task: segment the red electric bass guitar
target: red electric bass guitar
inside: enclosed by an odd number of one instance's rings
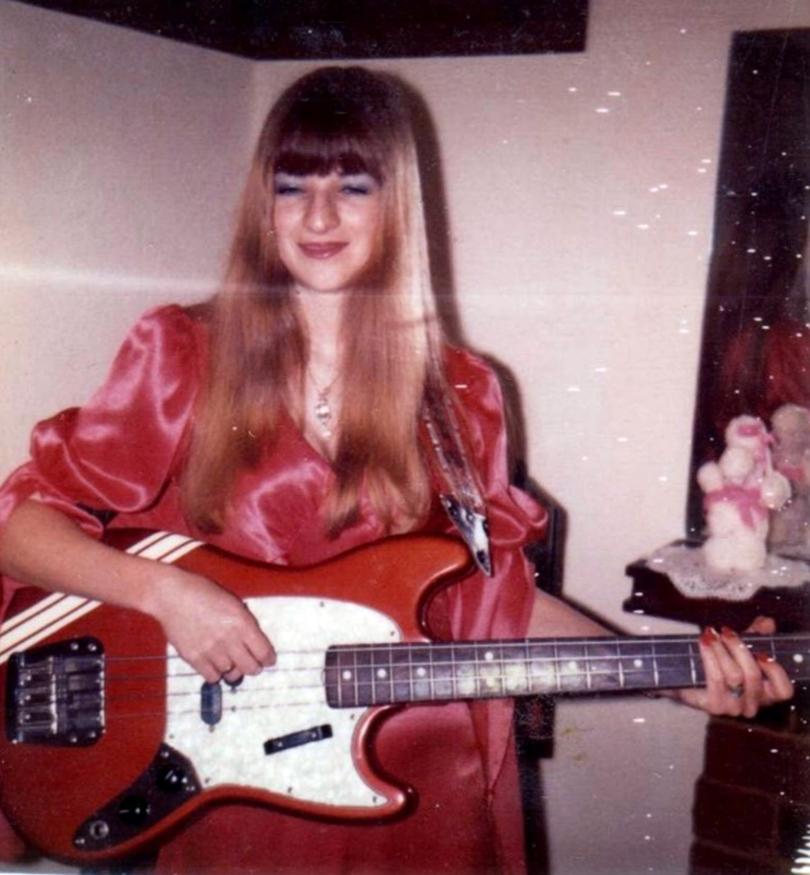
[[[395,704],[516,696],[540,693],[589,693],[701,685],[702,671],[696,640],[680,636],[596,639],[541,639],[445,643],[428,640],[423,621],[431,594],[469,571],[468,553],[458,540],[437,536],[402,536],[350,552],[330,562],[301,569],[265,566],[174,534],[119,531],[112,534],[115,545],[137,555],[175,564],[219,582],[245,601],[275,645],[277,664],[234,685],[205,683],[168,645],[159,624],[142,614],[78,597],[20,589],[0,630],[0,807],[22,836],[48,856],[83,864],[129,855],[145,849],[202,806],[225,801],[249,801],[317,817],[374,821],[406,811],[410,791],[377,775],[371,750],[372,724]],[[798,681],[810,680],[810,634],[755,638],[757,649],[770,651]]]

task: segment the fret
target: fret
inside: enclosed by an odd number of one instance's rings
[[[432,680],[430,674],[430,663],[429,648],[425,646],[414,646],[410,647],[412,674],[411,680],[414,701],[431,701],[433,697],[432,692]]]
[[[388,669],[388,681],[387,700],[389,703],[395,701],[395,693],[394,678],[392,654],[392,646],[389,642],[386,646],[387,651],[386,656],[386,665]]]
[[[656,653],[655,641],[650,641],[650,658],[652,663],[654,687],[659,688],[659,671]]]
[[[530,692],[528,669],[528,661],[526,657],[526,645],[522,642],[510,643],[501,645],[501,663],[504,692],[508,695],[520,695]]]
[[[595,691],[610,691],[623,688],[622,665],[617,642],[608,638],[601,640],[596,640],[585,643],[585,659],[588,689]]]
[[[391,691],[391,678],[390,661],[385,648],[373,647],[369,649],[372,690],[372,700],[374,704],[386,704],[392,702]]]
[[[506,687],[506,669],[502,644],[495,642],[485,644],[482,648],[483,657],[482,678],[483,686],[482,694],[487,697],[502,697],[508,694]]]
[[[406,702],[413,701],[412,672],[410,650],[408,645],[390,645],[391,676],[392,690],[392,702]]]
[[[372,679],[371,660],[369,650],[364,647],[356,647],[353,652],[354,654],[354,669],[355,701],[359,704],[373,704],[372,685]]]
[[[559,688],[563,692],[572,692],[587,689],[587,680],[585,668],[586,661],[585,654],[585,644],[575,639],[567,640],[560,640],[556,643],[557,657],[557,668]]]
[[[434,675],[434,656],[436,648],[434,645],[427,652],[427,665],[426,667],[430,690],[430,699],[435,701],[436,695],[436,679]]]
[[[623,682],[623,689],[640,689],[651,688],[655,686],[655,679],[649,645],[645,639],[617,639],[616,643],[619,653],[619,661]]]
[[[523,656],[526,678],[526,687],[527,693],[532,692],[532,681],[531,674],[532,664],[530,643],[528,639],[524,639],[523,644]]]
[[[475,646],[470,644],[456,644],[454,648],[454,669],[456,692],[459,698],[475,698],[477,691],[477,677],[475,652]]]
[[[340,677],[344,700],[345,704],[352,706],[358,704],[356,693],[356,679],[354,660],[354,654],[353,650],[348,650],[345,654],[342,663]]]
[[[456,644],[452,643],[448,645],[448,651],[450,654],[449,666],[451,670],[451,675],[452,697],[455,700],[461,698],[459,691],[457,670],[458,656],[457,648]]]
[[[546,693],[555,692],[559,689],[559,685],[556,668],[557,664],[556,659],[557,653],[556,642],[538,643],[530,640],[527,644],[529,690],[534,693]]]
[[[493,694],[498,682],[500,670],[496,662],[493,648],[486,643],[482,642],[475,647],[475,665],[478,696],[486,698]]]
[[[408,668],[409,690],[409,701],[414,701],[416,697],[415,695],[414,678],[414,671],[413,650],[409,645],[406,649],[408,656]]]
[[[446,700],[454,698],[454,686],[453,681],[454,677],[453,656],[451,645],[437,645],[431,649],[431,670],[433,694],[434,699]]]
[[[690,642],[682,639],[672,640],[665,638],[661,638],[653,643],[657,659],[657,685],[662,688],[676,688],[692,685],[690,651]]]
[[[785,669],[789,676],[794,682],[810,680],[810,654],[806,635],[794,635],[771,639],[771,654]],[[754,638],[750,638],[755,649],[762,649],[760,643]]]

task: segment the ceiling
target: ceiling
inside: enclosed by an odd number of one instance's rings
[[[294,59],[330,59],[521,54],[584,51],[588,0],[373,0],[21,0],[26,3],[217,50],[255,60]]]

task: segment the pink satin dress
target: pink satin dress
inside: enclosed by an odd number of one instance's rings
[[[155,871],[193,875],[236,873],[522,872],[524,868],[522,818],[508,702],[408,706],[387,719],[374,744],[383,770],[416,788],[419,804],[410,816],[386,825],[327,824],[248,805],[228,805],[208,810],[161,847]],[[20,501],[33,494],[70,516],[95,537],[101,535],[101,523],[78,505],[117,512],[113,526],[150,528],[196,534],[180,508],[178,480],[188,443],[194,405],[206,364],[206,325],[177,305],[147,312],[129,333],[114,362],[107,380],[84,407],[64,411],[34,428],[30,461],[10,477],[0,493],[0,523]],[[465,350],[449,349],[446,369],[459,397],[488,508],[495,573],[489,580],[478,572],[439,596],[431,618],[455,639],[520,637],[525,634],[532,603],[533,577],[520,548],[541,536],[546,514],[529,497],[507,483],[506,439],[500,390],[494,374],[482,361]],[[369,503],[363,500],[359,521],[330,541],[319,526],[319,510],[335,475],[327,461],[309,445],[290,418],[285,418],[277,441],[256,469],[244,472],[236,482],[225,531],[208,540],[230,551],[267,562],[294,565],[313,563],[386,536]],[[435,515],[428,528],[452,531],[448,521]],[[3,589],[4,607],[17,584],[6,579]],[[0,852],[6,830],[0,827]],[[7,837],[7,852],[15,843]]]

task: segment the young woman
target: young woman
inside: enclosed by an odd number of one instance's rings
[[[396,532],[454,530],[437,496],[456,487],[488,518],[493,576],[479,573],[436,597],[430,617],[434,631],[460,639],[605,633],[603,629],[536,588],[521,548],[541,534],[545,514],[531,499],[508,484],[502,400],[495,376],[477,356],[444,344],[433,308],[419,177],[408,103],[393,80],[355,68],[325,68],[300,79],[280,97],[264,125],[244,192],[225,282],[212,303],[185,309],[173,306],[148,313],[131,329],[105,384],[87,404],[37,425],[32,442],[32,460],[7,481],[0,506],[6,523],[0,543],[0,565],[9,578],[137,609],[156,618],[182,657],[209,682],[255,674],[275,662],[273,646],[244,604],[211,579],[113,550],[96,540],[111,513],[114,525],[187,532],[249,558],[292,566],[320,561]],[[407,708],[386,722],[374,742],[383,769],[416,787],[419,803],[407,818],[381,826],[319,823],[244,804],[213,809],[163,845],[156,867],[160,872],[481,872],[522,870],[522,827],[508,702]],[[706,637],[702,646],[708,686],[680,697],[713,713],[747,714],[790,695],[791,686],[779,665],[758,663],[733,635]],[[6,580],[6,600],[16,584]]]

